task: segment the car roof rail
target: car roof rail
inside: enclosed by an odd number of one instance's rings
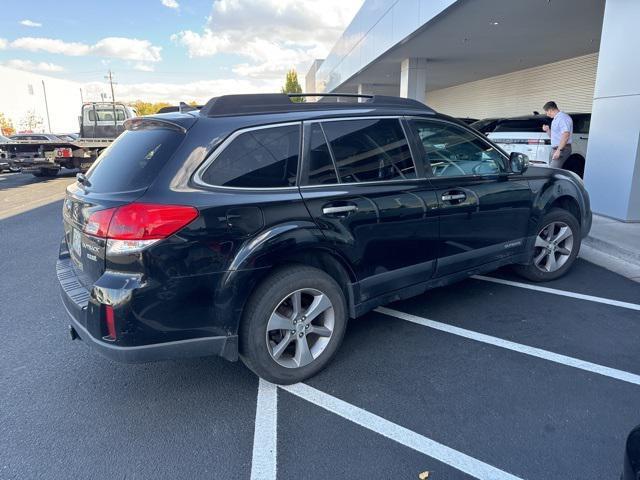
[[[377,95],[364,95],[348,93],[295,93],[291,94],[279,93],[268,93],[266,94],[237,94],[227,95],[211,98],[200,110],[201,116],[217,116],[242,115],[264,113],[279,113],[293,111],[356,108],[386,107],[391,108],[409,108],[436,113],[430,108],[416,100],[398,97]],[[307,97],[316,97],[320,99],[315,102],[297,102],[291,100],[294,98],[305,98]],[[340,101],[340,98],[357,99],[357,102],[348,102]]]

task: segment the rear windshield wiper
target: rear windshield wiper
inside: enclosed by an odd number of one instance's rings
[[[78,182],[86,187],[91,187],[91,183],[84,173],[77,173],[76,178]]]

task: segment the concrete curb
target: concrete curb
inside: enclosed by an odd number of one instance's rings
[[[634,262],[617,255],[615,249],[608,249],[605,242],[598,242],[592,243],[590,238],[586,238],[581,246],[579,257],[583,259],[640,283],[640,263]],[[603,246],[605,244],[602,249],[595,245]]]
[[[591,236],[589,236],[583,240],[583,244],[587,245],[595,249],[621,259],[622,260],[632,263],[640,267],[640,244],[638,251],[631,251],[625,248],[603,239]]]

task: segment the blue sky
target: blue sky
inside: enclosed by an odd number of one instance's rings
[[[121,97],[171,101],[179,91],[203,98],[211,96],[211,89],[224,93],[241,90],[266,91],[277,90],[288,68],[296,68],[302,78],[313,59],[324,57],[360,7],[362,0],[168,0],[51,1],[37,0],[21,2],[5,0],[0,23],[0,64],[9,67],[34,71],[99,88],[108,69],[113,70]]]

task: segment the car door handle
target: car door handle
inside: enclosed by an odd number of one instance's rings
[[[442,198],[443,201],[450,201],[465,200],[466,198],[466,194],[464,193],[454,193],[456,194],[450,193],[446,193],[448,194],[443,194],[441,198]]]
[[[331,206],[323,207],[322,210],[323,214],[328,215],[333,215],[343,213],[355,212],[358,209],[356,205],[345,205],[343,206]]]
[[[588,137],[584,136],[580,136],[578,137],[582,140],[588,140]]]

